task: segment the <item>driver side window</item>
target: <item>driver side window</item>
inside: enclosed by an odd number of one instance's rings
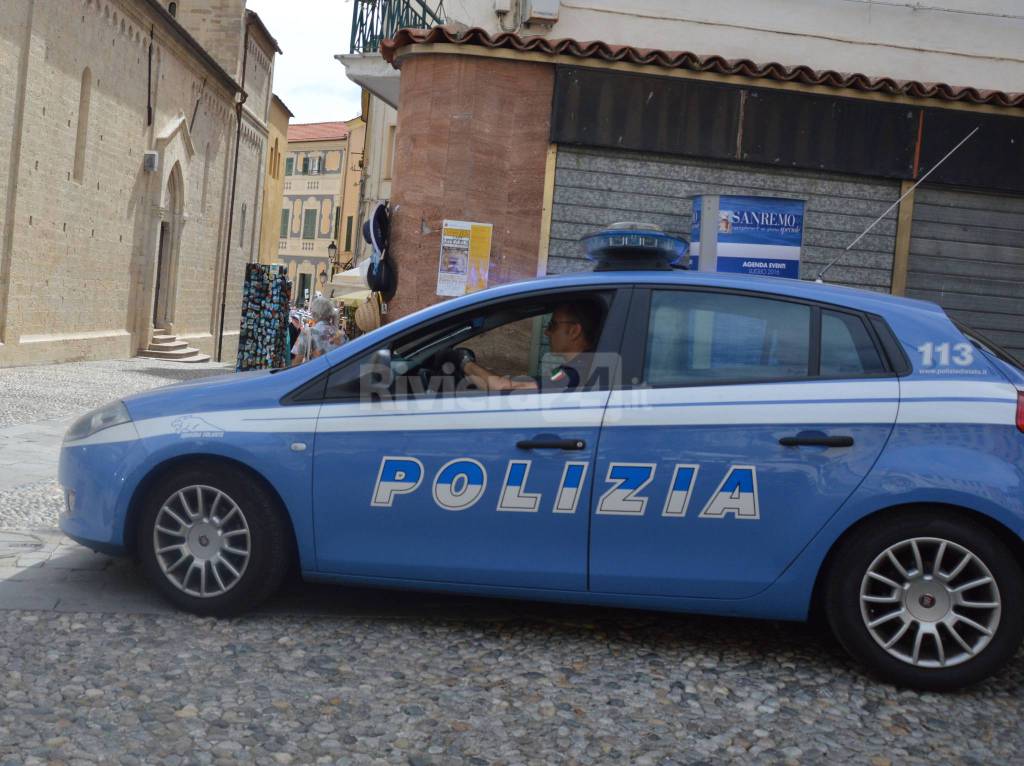
[[[564,294],[516,300],[471,310],[416,329],[394,339],[384,348],[377,349],[345,364],[331,374],[326,387],[326,399],[357,399],[368,401],[421,399],[447,395],[487,393],[457,368],[458,353],[471,352],[477,363],[493,375],[518,381],[518,394],[540,389],[561,359],[552,352],[546,328],[551,327],[552,312],[566,301]],[[594,314],[601,319],[592,330],[595,345],[610,304],[611,293],[584,293],[572,297],[594,306]]]
[[[481,363],[485,363],[490,370],[496,374],[517,377],[533,376],[538,374],[542,343],[538,342],[538,338],[543,339],[542,329],[550,315],[543,315],[512,321],[483,333],[461,344],[461,346],[470,349]]]

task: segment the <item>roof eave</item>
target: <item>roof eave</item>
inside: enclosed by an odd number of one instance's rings
[[[668,51],[612,45],[602,41],[583,42],[572,39],[523,38],[511,33],[492,35],[480,28],[465,30],[440,26],[429,29],[401,29],[392,38],[381,43],[380,52],[385,61],[397,67],[399,50],[420,45],[446,44],[509,50],[521,53],[554,57],[567,56],[583,60],[589,59],[671,69],[680,69],[726,76],[739,76],[754,80],[767,80],[848,91],[1007,108],[1024,108],[1024,93],[1011,93],[938,83],[898,80],[887,77],[872,77],[859,73],[842,73],[832,70],[817,70],[805,65],[791,66],[774,62],[759,64],[748,59],[726,60],[723,56],[698,54],[686,51]]]

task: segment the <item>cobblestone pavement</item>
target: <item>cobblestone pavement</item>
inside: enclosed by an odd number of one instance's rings
[[[808,628],[778,624],[340,590],[313,615],[258,615],[233,621],[168,616],[10,612],[0,624],[0,754],[0,764],[61,762],[180,763],[610,764],[773,763],[1020,763],[1021,662],[994,682],[966,695],[904,693],[867,680]]]
[[[132,562],[107,560],[61,542],[53,528],[62,498],[53,481],[37,480],[0,490],[0,524],[8,535],[34,535],[43,545],[12,566],[8,584],[27,599],[0,612],[0,764],[154,763],[507,764],[883,763],[1015,763],[1024,754],[1024,654],[991,682],[962,694],[940,695],[897,690],[864,676],[821,631],[810,626],[308,585],[292,581],[280,596],[251,616],[235,620],[200,619],[173,611],[157,599]],[[131,387],[161,380],[133,363],[110,363],[106,391],[83,384],[74,402],[39,406],[28,388],[3,400],[24,399],[10,426],[54,418],[52,406],[72,415]],[[65,381],[94,378],[91,364],[51,368]],[[44,376],[34,367],[29,376],[51,397]],[[0,371],[0,386],[6,386],[19,371]]]
[[[0,427],[71,417],[131,393],[177,382],[231,372],[234,365],[213,363],[187,364],[140,358],[131,359],[6,368],[0,368]]]

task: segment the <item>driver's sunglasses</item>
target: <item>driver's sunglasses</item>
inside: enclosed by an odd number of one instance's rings
[[[574,320],[556,320],[553,318],[546,324],[545,329],[547,331],[553,331],[558,325],[563,324],[579,324],[579,322]]]

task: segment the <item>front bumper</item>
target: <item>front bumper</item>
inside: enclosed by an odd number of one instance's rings
[[[65,492],[65,506],[59,518],[59,528],[70,538],[91,549],[112,555],[127,555],[132,547],[131,542],[125,539],[126,518],[135,487],[132,477],[145,459],[146,453],[132,425],[131,432],[136,434],[135,439],[98,444],[64,444],[61,449],[58,470],[58,479]]]

